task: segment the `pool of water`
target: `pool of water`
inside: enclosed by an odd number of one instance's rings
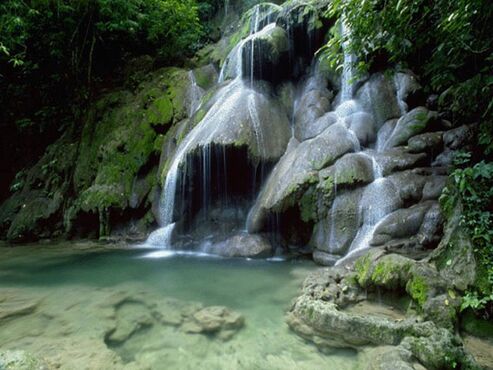
[[[0,248],[0,350],[21,349],[43,358],[56,368],[65,369],[326,369],[343,370],[360,368],[357,353],[350,351],[336,350],[332,353],[322,353],[290,331],[284,321],[284,314],[297,293],[306,274],[317,267],[308,261],[275,261],[215,258],[207,256],[174,255],[141,249],[110,250],[102,247],[88,247],[72,244],[53,245],[7,248]],[[244,317],[244,326],[230,331],[224,336],[213,333],[188,330],[193,312],[209,306],[224,306]]]

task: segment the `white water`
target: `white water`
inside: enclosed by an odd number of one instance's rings
[[[350,42],[350,29],[345,20],[345,18],[343,15],[341,22],[341,33],[344,40],[342,46],[344,52],[343,69],[341,79],[341,102],[349,100],[353,98],[353,86],[354,74],[353,69],[354,59],[354,55],[349,52],[348,49]]]
[[[203,89],[197,84],[194,72],[191,70],[187,73],[190,80],[190,86],[188,90],[188,96],[190,104],[188,114],[190,118],[200,107],[201,99],[204,94]]]
[[[388,179],[384,178],[382,169],[371,152],[361,152],[361,154],[367,156],[372,162],[373,176],[374,180],[364,190],[359,206],[359,213],[363,221],[362,227],[361,225],[356,236],[352,242],[347,254],[336,263],[339,264],[351,256],[370,247],[370,243],[375,230],[383,219],[387,215],[395,209],[395,197],[389,194],[389,188],[393,189],[392,183]]]

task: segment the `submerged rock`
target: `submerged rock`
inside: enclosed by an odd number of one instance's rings
[[[21,350],[7,351],[0,352],[0,369],[9,370],[49,370],[54,368],[49,366],[47,362],[42,359],[35,356],[25,351]]]

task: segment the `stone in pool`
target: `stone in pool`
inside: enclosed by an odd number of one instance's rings
[[[182,329],[189,333],[198,333],[214,335],[216,337],[223,340],[230,340],[236,333],[240,329],[244,326],[244,317],[238,313],[231,310],[223,306],[208,306],[195,312],[188,322],[184,323]]]

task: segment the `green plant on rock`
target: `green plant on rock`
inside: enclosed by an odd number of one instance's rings
[[[429,288],[424,278],[415,274],[408,282],[406,288],[407,291],[414,300],[418,303],[420,307],[423,307],[428,297]]]
[[[447,214],[459,201],[462,206],[461,225],[466,228],[473,242],[475,255],[478,261],[476,282],[475,287],[468,291],[463,298],[462,309],[471,308],[488,316],[492,314],[493,296],[493,189],[493,162],[487,162],[483,160],[470,166],[471,153],[461,153],[456,158],[455,164],[457,168],[450,174],[450,183],[444,191],[440,199],[442,206]]]

